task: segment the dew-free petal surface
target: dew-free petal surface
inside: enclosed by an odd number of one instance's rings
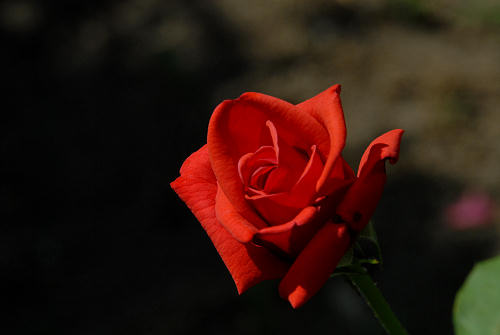
[[[240,294],[252,286],[264,280],[280,278],[286,271],[288,265],[266,249],[252,244],[243,244],[239,242],[218,222],[215,211],[215,206],[217,190],[217,183],[210,164],[207,146],[206,145],[186,159],[180,171],[181,176],[171,183],[171,187],[187,205],[199,221],[219,253],[232,276]]]
[[[362,230],[372,216],[381,197],[386,180],[385,161],[387,158],[392,164],[396,163],[399,156],[399,148],[403,130],[397,129],[388,132],[373,140],[365,151],[362,157],[358,171],[358,177],[347,193],[337,209],[337,214],[341,216],[344,221],[349,223],[351,228],[358,231]]]
[[[306,150],[316,144],[320,150],[326,150],[329,145],[328,133],[309,113],[300,113],[296,106],[279,99],[259,93],[247,93],[235,100],[224,101],[216,108],[212,116],[209,124],[207,140],[210,156],[210,161],[218,182],[228,199],[239,213],[258,228],[262,228],[267,225],[255,212],[244,198],[244,187],[238,172],[238,161],[243,155],[256,151],[262,144],[263,139],[269,138],[269,130],[265,123],[270,120],[276,128],[281,140],[285,142],[290,146]]]
[[[311,115],[328,131],[329,139],[329,152],[324,155],[328,158],[325,163],[325,167],[316,185],[316,189],[319,193],[335,166],[337,161],[345,145],[346,135],[346,129],[344,116],[340,98],[341,85],[335,85],[310,99],[303,102],[297,105],[299,109]]]
[[[311,154],[308,162],[304,162],[303,170],[299,170],[299,174],[296,177],[295,183],[289,191],[282,192],[271,194],[266,193],[258,194],[246,197],[266,220],[271,225],[276,225],[285,223],[293,218],[305,207],[310,205],[313,201],[315,197],[315,182],[321,172],[323,165],[319,156],[316,152],[316,146],[312,146],[311,150]],[[268,180],[269,183],[272,177],[271,175]],[[300,165],[295,168],[300,169]]]
[[[218,188],[216,196],[215,213],[219,223],[237,240],[242,243],[246,243],[250,242],[257,231],[257,229],[237,212],[227,198],[221,188]]]
[[[328,222],[324,225],[314,236],[297,258],[281,281],[279,287],[280,296],[289,301],[293,308],[297,308],[303,305],[311,297],[316,294],[321,287],[325,284],[329,277],[348,248],[350,243],[350,237],[347,228],[344,224],[336,224]]]
[[[302,250],[308,242],[322,225],[321,221],[317,219],[319,212],[317,207],[313,206],[309,206],[300,211],[300,212],[297,216],[288,222],[283,224],[262,229],[255,234],[255,238],[259,241],[259,243],[268,247],[273,250],[279,250],[279,252],[289,258],[295,258]]]

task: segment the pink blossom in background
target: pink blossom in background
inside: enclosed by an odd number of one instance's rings
[[[466,192],[456,201],[447,207],[444,212],[446,222],[452,229],[463,229],[474,228],[486,225],[492,222],[494,206],[493,202],[490,196],[485,193],[481,193],[477,192],[471,193]]]

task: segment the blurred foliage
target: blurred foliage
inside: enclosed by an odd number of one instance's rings
[[[500,272],[500,256],[483,261],[475,265],[456,297],[454,307],[454,317],[455,331],[457,335],[478,335],[483,334],[500,335],[500,288],[499,284]]]

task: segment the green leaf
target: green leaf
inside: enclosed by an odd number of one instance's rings
[[[364,240],[368,241],[374,245],[376,249],[377,254],[375,258],[372,258],[378,261],[374,264],[376,264],[380,263],[381,265],[383,263],[382,254],[382,252],[379,244],[377,235],[374,227],[373,222],[370,221],[367,225],[360,233],[358,237],[359,240]]]
[[[358,264],[353,264],[349,265],[340,267],[337,267],[333,274],[329,277],[331,278],[341,275],[362,274],[366,274],[366,270],[365,268]]]
[[[361,232],[360,231],[359,237],[362,238],[368,239],[373,241],[378,242],[378,240],[376,232],[373,224],[371,220]]]
[[[465,282],[457,294],[454,305],[453,316],[456,335],[500,335],[500,256],[476,264],[468,276]]]
[[[354,254],[353,249],[352,247],[347,250],[347,251],[341,259],[338,264],[337,267],[344,267],[352,264]]]

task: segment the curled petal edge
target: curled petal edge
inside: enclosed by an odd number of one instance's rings
[[[264,248],[259,247],[249,243],[245,244],[238,241],[218,222],[215,211],[215,205],[217,190],[217,183],[209,161],[207,146],[206,145],[186,159],[181,169],[181,176],[171,183],[171,187],[187,205],[199,221],[214,245],[230,273],[240,294],[261,281],[282,278],[289,265]]]
[[[323,171],[316,184],[316,190],[319,194],[323,192],[323,188],[335,167],[338,159],[345,145],[346,137],[346,128],[344,116],[340,98],[341,86],[336,84],[312,98],[297,105],[298,108],[310,114],[327,130],[329,137],[329,150]]]
[[[336,211],[343,221],[348,223],[351,229],[357,231],[361,231],[368,223],[376,208],[382,194],[386,179],[385,164],[385,160],[389,160],[392,164],[396,163],[399,157],[399,151],[401,139],[404,131],[400,129],[395,129],[384,134],[372,141],[365,151],[360,162],[358,173],[358,177],[348,191]]]

